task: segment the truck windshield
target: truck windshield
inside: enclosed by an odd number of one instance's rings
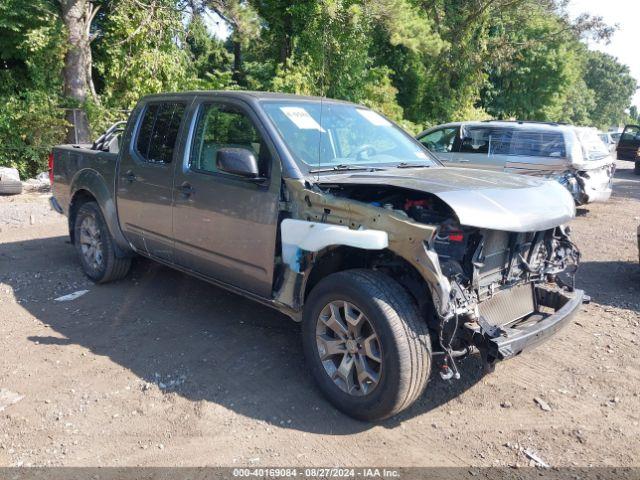
[[[353,105],[315,101],[284,101],[264,101],[263,108],[275,126],[291,153],[297,161],[302,162],[311,168],[324,168],[352,166],[411,165],[429,166],[438,164],[423,147],[400,129],[380,115],[366,108]]]

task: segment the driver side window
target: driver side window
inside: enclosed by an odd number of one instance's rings
[[[449,153],[453,151],[455,141],[458,130],[457,127],[448,127],[450,128],[445,128],[434,131],[420,138],[419,141],[428,149],[433,152],[440,153]]]
[[[225,148],[243,148],[253,153],[258,161],[260,176],[267,177],[271,162],[270,154],[267,146],[263,140],[261,135],[247,114],[235,106],[218,104],[204,104],[199,113],[189,161],[190,169],[198,171],[213,173],[218,171],[216,160],[218,150]]]

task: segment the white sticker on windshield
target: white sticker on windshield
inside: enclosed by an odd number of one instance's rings
[[[280,107],[280,110],[300,129],[312,130],[316,130],[323,131],[321,127],[315,120],[304,108],[298,107]]]
[[[386,120],[386,119],[375,112],[370,110],[356,109],[359,114],[375,126],[391,126],[390,122]]]

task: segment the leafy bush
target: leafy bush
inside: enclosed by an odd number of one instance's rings
[[[0,166],[7,166],[17,168],[22,178],[34,177],[37,173],[48,170],[47,157],[51,146],[63,141],[67,124],[64,118],[64,111],[55,104],[56,97],[52,97],[49,93],[40,91],[28,91],[21,95],[16,95],[0,97],[0,103],[4,106],[0,111]]]

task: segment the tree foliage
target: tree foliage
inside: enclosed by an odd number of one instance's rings
[[[508,118],[563,121],[604,128],[638,117],[637,109],[628,110],[637,85],[627,69],[613,57],[586,49],[585,39],[608,40],[614,31],[598,17],[583,15],[570,20],[563,0],[90,0],[91,12],[98,10],[86,34],[91,43],[92,77],[96,92],[83,103],[95,135],[111,121],[122,119],[143,94],[192,89],[259,89],[334,97],[369,105],[413,131],[427,125],[461,119]],[[64,138],[64,106],[77,105],[65,96],[63,70],[70,45],[60,0],[3,0],[0,4],[0,100],[5,107],[0,114],[0,164],[19,165],[23,174],[33,174],[44,169],[47,149]],[[217,38],[212,32],[214,16],[228,29],[229,37]]]
[[[613,57],[600,51],[589,52],[584,79],[587,87],[594,92],[594,104],[590,112],[590,118],[593,124],[607,129],[610,125],[617,125],[624,121],[625,115],[624,111],[629,105],[629,99],[634,94],[637,87],[635,79],[630,76],[629,69],[626,65],[622,65]]]

